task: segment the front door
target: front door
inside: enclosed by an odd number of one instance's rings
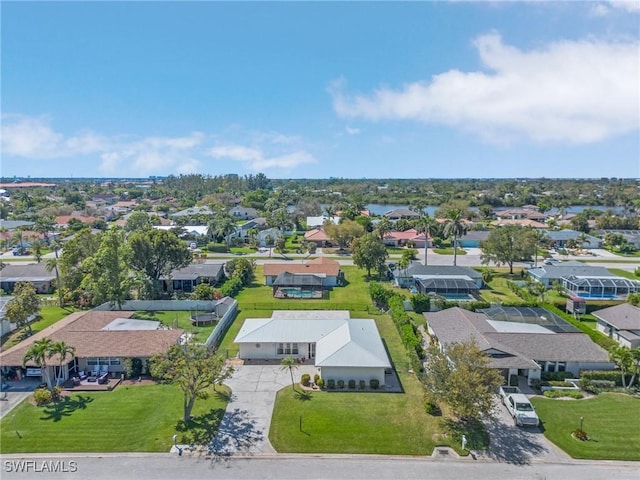
[[[311,359],[315,358],[315,353],[316,347],[315,343],[309,343],[308,346],[308,358]]]

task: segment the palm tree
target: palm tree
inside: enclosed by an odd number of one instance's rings
[[[295,359],[292,357],[286,357],[281,360],[281,370],[287,370],[288,368],[291,378],[293,391],[295,392],[295,384],[293,374],[293,370],[297,368],[297,364]]]
[[[247,231],[247,236],[249,240],[249,244],[252,246],[255,246],[257,242],[258,229],[256,228],[252,228]]]
[[[330,221],[336,214],[336,209],[333,205],[329,204],[330,205],[326,205],[324,209],[327,216]]]
[[[62,309],[64,305],[62,289],[61,280],[58,267],[59,261],[59,257],[58,253],[59,247],[57,240],[54,240],[51,244],[55,254],[55,258],[46,259],[45,266],[48,272],[55,270],[56,280],[56,288],[58,293],[59,301],[59,305]]]
[[[622,380],[622,387],[627,389],[626,380],[626,373],[628,369],[632,366],[633,361],[633,357],[629,349],[621,345],[616,345],[609,350],[609,354],[610,360],[616,364],[620,368]]]
[[[65,361],[69,355],[72,360],[75,356],[75,348],[67,344],[63,341],[59,341],[52,344],[47,354],[47,358],[51,359],[54,355],[58,355],[59,364],[58,367],[58,371],[56,375],[56,386],[58,386],[62,375],[62,366]]]
[[[388,218],[384,217],[377,223],[375,229],[380,239],[384,241],[384,237],[393,230],[393,224]]]
[[[47,369],[46,360],[53,344],[52,340],[48,338],[44,338],[34,342],[26,352],[23,358],[23,367],[30,361],[34,363],[37,367],[41,369],[42,375],[49,389],[52,388],[51,381]]]
[[[444,235],[453,237],[453,244],[454,254],[453,265],[457,266],[457,239],[466,233],[466,226],[464,222],[463,213],[461,209],[452,209],[448,214],[444,229]]]
[[[419,218],[416,228],[417,232],[424,233],[425,237],[424,256],[424,265],[427,265],[427,254],[429,242],[429,238],[432,238],[439,232],[440,226],[436,220],[436,219],[431,217],[427,215],[424,215]]]
[[[229,236],[236,231],[236,226],[234,220],[230,216],[225,214],[216,217],[215,221],[215,228],[214,232],[216,237],[223,237],[228,250],[229,246]]]

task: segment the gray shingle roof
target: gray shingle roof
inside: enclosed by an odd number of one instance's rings
[[[604,267],[586,265],[579,262],[563,262],[563,263],[552,265],[544,265],[529,269],[528,273],[536,278],[545,279],[557,279],[572,276],[610,277],[615,276]]]
[[[414,261],[406,270],[397,268],[394,272],[394,276],[399,277],[410,277],[414,275],[428,275],[459,276],[467,276],[474,280],[481,279],[481,273],[471,268],[459,266],[443,265],[424,265]]]
[[[622,304],[602,309],[593,312],[593,315],[597,318],[620,330],[640,330],[640,308],[627,303]]]
[[[181,269],[173,270],[170,276],[171,280],[194,280],[201,277],[208,277],[219,278],[222,274],[224,266],[224,263],[208,263],[198,264],[194,263]],[[166,280],[170,278],[164,276],[159,279]]]
[[[51,281],[55,279],[55,273],[52,271],[47,271],[46,265],[43,263],[37,263],[35,264],[7,264],[0,272],[0,281],[5,282],[12,282],[27,281],[32,282]]]

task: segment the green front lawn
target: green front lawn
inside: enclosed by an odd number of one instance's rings
[[[386,315],[367,315],[375,319],[380,333],[390,353],[404,389],[405,393],[375,393],[314,391],[308,396],[295,395],[289,387],[278,392],[269,437],[275,449],[282,453],[333,453],[430,455],[436,445],[450,445],[459,452],[461,434],[466,433],[468,438],[474,441],[483,436],[474,432],[450,431],[445,424],[446,416],[432,416],[425,413],[423,402],[424,389],[414,374],[407,372],[411,368],[409,358],[390,318]],[[475,444],[470,448],[484,448],[484,444]],[[352,319],[359,317],[359,312],[351,312]]]
[[[534,397],[532,401],[543,424],[546,437],[574,458],[620,460],[640,460],[640,399],[625,394],[602,394],[593,398],[581,400],[563,400]],[[584,418],[583,428],[591,439],[587,441],[580,441],[573,438],[570,434],[580,426],[580,417]]]
[[[54,406],[37,407],[26,400],[0,422],[0,453],[69,452],[168,452],[172,444],[172,435],[178,433],[178,443],[205,443],[213,437],[226,408],[226,387],[218,387],[224,394],[213,393],[207,400],[198,400],[195,405],[192,420],[185,428],[182,421],[182,393],[177,387],[169,385],[121,385],[111,392],[82,392],[73,394]]]
[[[199,327],[193,326],[190,318],[191,314],[197,314],[198,312],[182,311],[143,311],[134,313],[134,318],[159,321],[164,325],[171,327],[173,327],[177,319],[177,327],[194,334],[196,341],[204,343],[207,339],[215,327],[215,323],[209,326]]]

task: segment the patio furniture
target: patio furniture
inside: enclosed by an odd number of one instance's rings
[[[108,365],[102,365],[101,368],[100,373],[101,375],[104,374],[108,373],[109,367]]]
[[[88,375],[85,371],[81,371],[77,374],[79,375],[79,380],[86,380],[88,376]]]
[[[97,379],[98,384],[107,384],[108,382],[108,376],[109,376],[108,372],[104,373]]]
[[[88,377],[87,377],[86,381],[89,382],[97,382],[98,377],[93,375],[92,375]]]

